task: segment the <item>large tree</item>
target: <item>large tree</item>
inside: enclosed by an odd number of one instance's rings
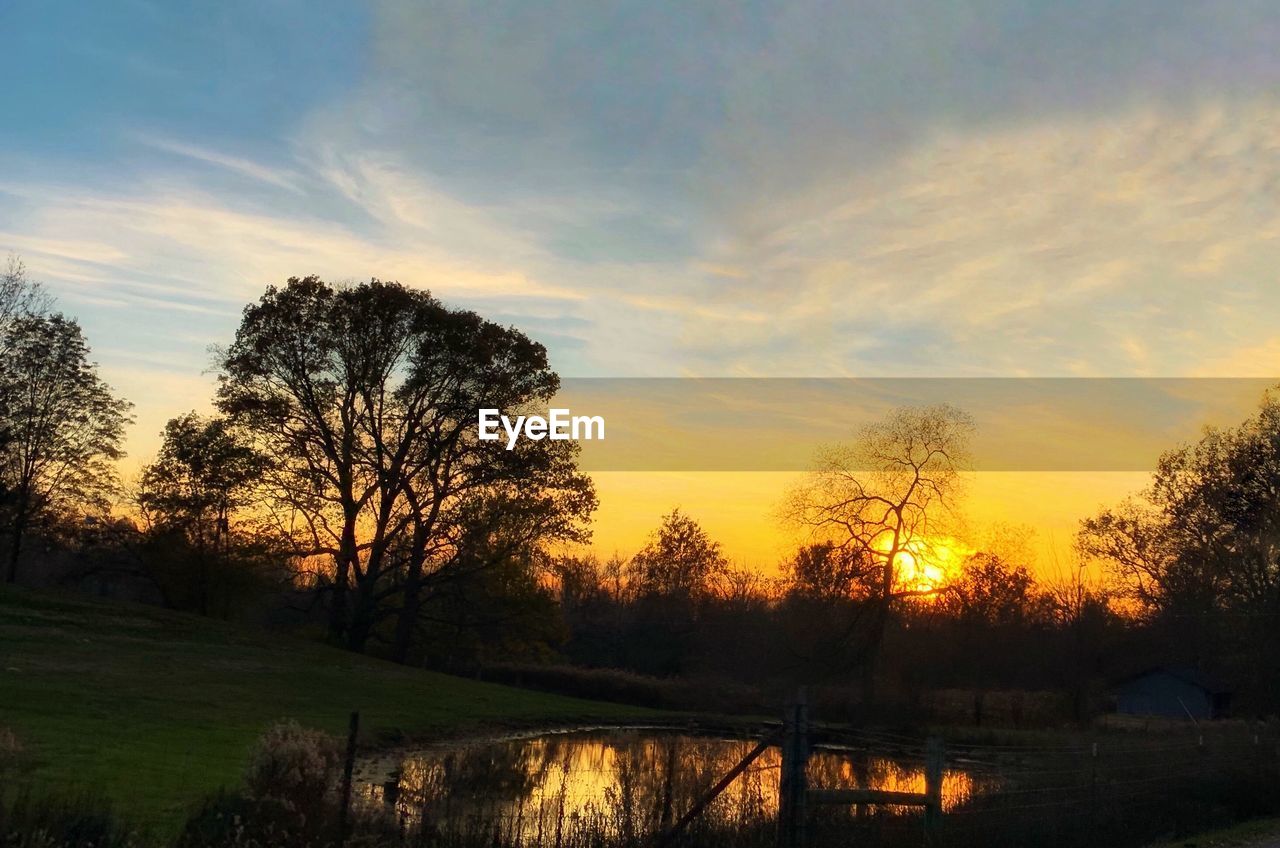
[[[521,440],[515,448],[477,438],[477,410],[483,407],[517,413],[545,407],[560,385],[543,348],[518,331],[489,322],[471,312],[447,308],[427,292],[376,280],[356,286],[333,286],[311,276],[269,288],[258,303],[247,307],[234,343],[223,353],[218,405],[251,435],[255,446],[271,463],[264,480],[279,529],[294,542],[297,555],[317,564],[318,587],[327,595],[330,637],[361,651],[375,633],[391,642],[392,655],[404,659],[430,584],[459,579],[523,546],[552,539],[582,539],[584,520],[596,503],[589,480],[577,472],[573,442]],[[389,636],[379,630],[388,619],[398,619]],[[486,556],[470,554],[483,546]]]
[[[946,404],[922,408],[904,407],[861,429],[855,441],[823,450],[807,478],[791,491],[783,511],[790,521],[808,531],[815,541],[831,546],[827,556],[839,550],[842,561],[860,569],[847,577],[863,586],[871,606],[865,634],[864,697],[873,698],[875,666],[895,603],[906,597],[934,593],[941,587],[906,580],[910,562],[928,560],[945,531],[944,520],[953,513],[969,458],[969,442],[973,427],[970,417],[962,411]]]
[[[1280,615],[1280,397],[1273,391],[1265,396],[1258,413],[1233,429],[1209,428],[1198,441],[1168,451],[1161,456],[1148,488],[1138,496],[1083,521],[1077,541],[1083,554],[1106,563],[1120,588],[1152,619],[1163,622],[1186,660],[1213,663],[1223,647],[1241,656],[1251,653],[1255,670],[1280,668],[1274,623]]]
[[[1225,607],[1270,612],[1280,601],[1280,398],[1269,392],[1256,416],[1231,429],[1208,428],[1198,441],[1167,451],[1160,458],[1148,488],[1141,494],[1082,522],[1078,543],[1083,552],[1107,563],[1123,588],[1149,612],[1200,613]]]
[[[0,362],[0,396],[5,436],[1,460],[5,494],[5,520],[9,543],[7,581],[16,582],[23,542],[30,528],[52,511],[67,507],[105,507],[117,484],[114,462],[123,455],[120,443],[131,404],[115,397],[89,358],[89,349],[78,323],[59,314],[44,315],[21,312],[9,320],[3,334],[5,355]]]

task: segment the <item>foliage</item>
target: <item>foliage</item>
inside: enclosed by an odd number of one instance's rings
[[[196,548],[217,548],[227,532],[235,511],[245,506],[255,481],[264,471],[265,459],[244,442],[224,418],[206,419],[193,411],[166,424],[157,458],[143,469],[138,502],[151,527],[162,530],[173,529],[186,534]]]
[[[993,627],[1016,625],[1045,611],[1042,600],[1038,597],[1036,583],[1026,565],[1006,562],[997,555],[978,551],[967,559],[959,576],[947,586],[937,599],[940,609],[950,613],[962,622],[977,623]]]
[[[120,445],[131,404],[114,396],[89,359],[89,348],[77,323],[59,314],[47,315],[18,315],[5,329],[4,345],[7,354],[0,362],[0,399],[5,437],[0,462],[0,475],[7,495],[5,517],[9,539],[7,581],[15,582],[23,540],[32,525],[60,510],[73,507],[104,510],[117,486],[114,463],[123,455]]]
[[[783,563],[782,570],[789,592],[808,597],[832,599],[866,596],[867,585],[865,578],[870,566],[869,558],[859,551],[853,551],[828,540],[801,545],[792,557]]]
[[[0,783],[0,844],[8,848],[136,848],[142,841],[122,824],[107,804],[94,797],[53,797],[43,794],[37,795],[28,789],[18,789],[12,784]]]
[[[694,598],[707,596],[714,590],[717,580],[726,574],[729,565],[722,553],[720,543],[711,539],[697,521],[675,509],[663,517],[660,526],[651,536],[647,543],[629,562],[629,588],[639,595],[681,596]]]
[[[137,500],[145,522],[145,535],[140,544],[141,567],[159,588],[168,606],[229,617],[234,609],[244,607],[252,597],[282,583],[275,574],[284,566],[289,553],[247,520],[259,480],[266,468],[266,458],[253,450],[225,418],[204,418],[194,412],[167,422],[158,456],[142,470]]]
[[[726,714],[762,714],[771,711],[771,701],[757,688],[747,684],[721,680],[708,680],[691,677],[679,678],[663,678],[615,669],[594,669],[562,664],[497,663],[484,666],[483,674],[487,680],[575,697],[661,709]]]
[[[1279,691],[1280,645],[1275,638],[1274,623],[1280,612],[1280,396],[1270,391],[1263,399],[1258,413],[1233,429],[1208,428],[1198,441],[1163,453],[1146,492],[1082,522],[1077,544],[1085,555],[1104,561],[1131,601],[1152,620],[1169,631],[1172,650],[1185,662],[1211,666],[1234,666],[1237,677],[1269,674],[1270,692]],[[1272,708],[1279,702],[1273,693],[1267,701]]]
[[[245,775],[245,784],[252,799],[277,801],[290,810],[303,813],[317,810],[334,786],[337,769],[341,762],[341,748],[337,739],[321,731],[305,728],[293,720],[276,723],[264,732],[255,745]]]
[[[458,580],[548,540],[581,540],[596,499],[589,479],[577,473],[573,441],[523,440],[514,451],[478,438],[474,417],[481,406],[519,412],[549,401],[560,383],[547,364],[546,350],[519,332],[442,305],[427,292],[379,281],[339,288],[309,276],[269,288],[257,304],[247,307],[235,341],[222,355],[218,405],[271,461],[263,483],[280,531],[315,569],[316,588],[327,597],[330,637],[361,651],[375,634],[388,640],[393,658],[407,659],[430,593],[442,581]]]

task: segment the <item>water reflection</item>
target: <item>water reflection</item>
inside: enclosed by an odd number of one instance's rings
[[[753,740],[708,738],[649,730],[556,733],[536,737],[433,746],[404,755],[365,761],[356,777],[359,797],[367,808],[392,809],[403,823],[436,831],[497,831],[529,844],[560,844],[567,833],[588,831],[596,837],[630,841],[674,821],[756,744]],[[809,767],[810,786],[828,788],[869,788],[913,792],[924,792],[923,763],[895,759],[866,750],[818,751],[812,755]],[[699,817],[703,825],[738,829],[769,823],[776,813],[781,754],[776,748],[767,751]],[[944,772],[943,805],[949,809],[990,788],[965,770],[955,769]]]

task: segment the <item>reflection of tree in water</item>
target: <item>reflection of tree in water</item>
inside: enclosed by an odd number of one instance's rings
[[[389,792],[375,793],[392,803],[404,821],[436,833],[487,833],[530,846],[572,844],[590,834],[590,842],[633,843],[675,821],[755,745],[753,740],[727,740],[645,732],[604,732],[557,735],[419,752],[404,760]],[[771,828],[777,807],[780,753],[773,748],[763,755],[698,817],[695,830]],[[815,752],[810,761],[810,785],[833,788],[869,787],[901,791],[923,792],[923,766],[857,752]],[[944,779],[944,804],[951,806],[967,797],[975,788],[965,773],[949,771]],[[374,784],[367,784],[363,796],[374,797]]]
[[[545,767],[540,757],[542,746],[519,744],[499,744],[452,750],[429,751],[406,758],[402,763],[392,792],[384,792],[384,798],[394,804],[402,820],[421,824],[430,829],[447,829],[455,822],[503,814],[514,805],[518,805],[533,792]]]
[[[666,738],[642,740],[620,747],[615,754],[616,782],[603,793],[611,817],[620,823],[621,835],[627,838],[668,826],[684,813],[752,747],[753,743],[671,736]],[[765,786],[758,768],[742,776],[705,811],[703,820],[725,823],[757,816],[768,809],[765,800],[770,792]],[[776,793],[776,779],[772,791]]]
[[[814,787],[831,788],[869,788],[896,792],[925,793],[924,764],[878,756],[864,749],[846,752],[817,752],[811,756],[808,768],[809,784]],[[973,794],[995,787],[985,787],[969,773],[961,770],[949,769],[944,771],[942,785],[943,809],[951,809],[968,800]]]

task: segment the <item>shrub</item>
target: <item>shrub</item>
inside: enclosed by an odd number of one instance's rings
[[[336,738],[320,731],[304,728],[295,721],[290,720],[275,724],[260,737],[252,754],[245,778],[248,795],[252,799],[278,802],[291,810],[306,813],[320,809],[333,789],[337,768],[341,760],[340,747]]]
[[[0,726],[0,777],[10,777],[26,764],[26,750],[14,732],[6,727]]]
[[[6,848],[134,848],[138,843],[137,837],[120,823],[105,803],[92,797],[60,798],[33,795],[28,791],[4,791],[11,788],[0,780],[0,844]]]
[[[588,699],[608,701],[643,707],[725,713],[749,714],[771,710],[770,702],[754,687],[719,680],[713,681],[690,678],[658,678],[616,669],[581,668],[576,666],[499,663],[485,666],[483,677],[493,682]]]

